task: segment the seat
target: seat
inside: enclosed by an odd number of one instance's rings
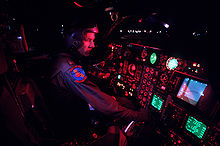
[[[1,139],[0,143],[7,145],[42,145],[49,142],[54,133],[50,129],[48,125],[49,115],[47,108],[44,103],[44,100],[40,91],[38,87],[34,81],[30,78],[17,71],[16,72],[14,61],[11,60],[10,55],[5,53],[6,45],[2,42],[0,42],[0,103],[0,135]]]

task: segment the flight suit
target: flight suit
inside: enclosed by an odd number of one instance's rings
[[[63,52],[56,55],[52,61],[49,77],[50,82],[53,86],[53,89],[48,92],[53,92],[54,96],[50,99],[50,103],[52,103],[52,107],[54,116],[58,118],[54,121],[58,121],[54,127],[58,129],[57,133],[71,133],[66,136],[75,136],[79,135],[89,129],[89,118],[91,118],[89,112],[88,104],[92,106],[96,111],[100,112],[104,115],[116,120],[121,119],[119,120],[133,121],[131,120],[141,121],[145,121],[149,119],[149,114],[146,112],[139,112],[131,110],[121,106],[118,102],[109,95],[101,91],[99,87],[95,83],[91,82],[84,68],[85,63],[83,63],[83,59],[78,52],[71,53],[67,52]],[[102,145],[105,141],[105,143],[110,145],[111,138],[108,137],[115,137],[113,136],[109,136],[103,140]],[[126,142],[126,138],[120,134],[120,137],[124,137],[123,139],[119,138],[119,143],[124,143],[118,145],[124,145]],[[69,132],[65,132],[65,129],[69,130]],[[71,134],[74,130],[75,134]],[[64,122],[68,121],[69,123]]]
[[[112,98],[112,96],[108,95],[100,90],[98,86],[89,80],[87,74],[83,68],[80,63],[80,55],[77,53],[62,53],[58,54],[52,67],[53,68],[50,77],[51,82],[57,87],[65,89],[74,94],[75,94],[80,97],[89,104],[96,110],[97,110],[105,115],[109,116],[116,119],[124,119],[129,121],[133,120],[140,121],[144,121],[149,119],[149,116],[147,112],[139,112],[128,109],[119,105],[117,101]]]

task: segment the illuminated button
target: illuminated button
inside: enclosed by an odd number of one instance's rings
[[[142,99],[142,96],[140,95],[137,97],[140,99]]]
[[[151,69],[150,72],[152,75],[154,73],[154,69]]]
[[[144,75],[145,78],[148,78],[148,74],[146,72]]]
[[[144,101],[142,102],[146,102],[146,98],[144,96],[142,100]]]
[[[125,92],[125,96],[128,96],[128,92],[126,90]]]
[[[139,103],[142,105],[143,103],[142,99]]]
[[[164,90],[167,88],[165,86],[161,86],[161,89]]]
[[[147,96],[149,94],[146,92],[144,92],[144,96]]]
[[[149,87],[146,87],[146,91],[149,91]]]
[[[148,71],[150,70],[148,66],[146,69],[146,72],[150,72]]]
[[[136,84],[133,84],[132,87],[134,89],[136,89]]]
[[[97,139],[98,137],[99,136],[95,133],[92,134],[93,138]]]
[[[144,91],[142,90],[140,90],[140,92],[142,95]]]

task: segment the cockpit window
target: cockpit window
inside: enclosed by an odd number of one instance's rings
[[[168,39],[170,35],[169,34],[169,24],[163,22],[152,15],[148,16],[128,16],[122,20],[121,19],[122,22],[116,26],[109,36],[109,39],[115,41],[119,40],[122,41],[130,41],[135,43],[150,44],[156,44],[157,41],[160,41]]]

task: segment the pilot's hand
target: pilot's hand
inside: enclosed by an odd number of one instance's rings
[[[149,122],[151,119],[151,112],[149,110],[141,109],[141,110],[138,114],[137,121],[144,122]]]

